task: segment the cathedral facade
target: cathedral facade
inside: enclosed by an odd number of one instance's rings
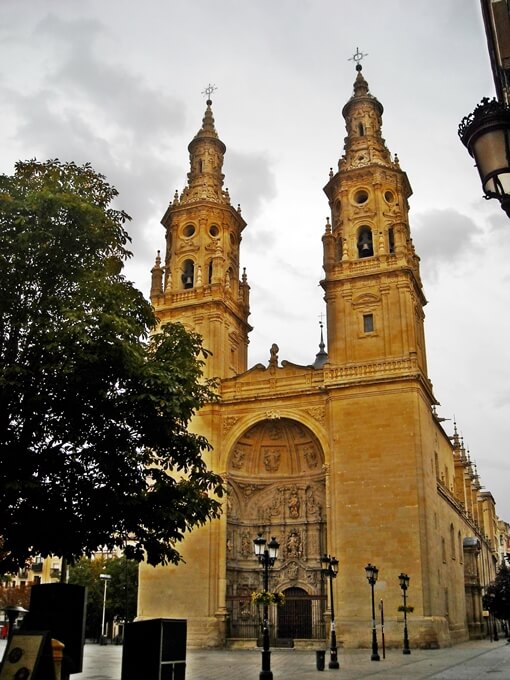
[[[483,634],[482,589],[494,576],[497,522],[493,497],[481,485],[456,430],[449,438],[435,412],[436,401],[428,375],[424,334],[424,295],[417,256],[411,238],[408,210],[411,184],[382,137],[382,104],[372,95],[358,63],[353,94],[343,108],[346,130],[344,153],[324,189],[332,212],[323,232],[323,288],[327,311],[326,337],[313,365],[303,366],[280,360],[276,344],[271,348],[267,365],[248,366],[249,284],[240,266],[241,237],[246,223],[223,186],[222,164],[226,148],[216,131],[209,99],[200,130],[189,145],[190,169],[183,192],[174,196],[162,220],[166,236],[166,255],[157,258],[152,273],[151,300],[162,323],[178,321],[201,335],[210,354],[204,367],[207,377],[219,377],[219,400],[202,409],[193,420],[193,430],[206,436],[213,448],[206,456],[208,465],[222,475],[228,488],[221,518],[191,532],[181,546],[185,563],[161,567],[141,566],[138,618],[187,618],[189,641],[194,646],[254,646],[260,634],[260,613],[250,594],[262,589],[262,571],[254,555],[253,540],[260,534],[269,541],[274,536],[280,545],[279,556],[270,573],[269,589],[287,595],[284,607],[270,606],[270,628],[273,644],[315,645],[329,636],[331,617],[330,589],[321,571],[320,555],[336,556],[340,564],[333,583],[336,635],[340,646],[361,647],[371,645],[371,594],[364,567],[370,563],[380,570],[374,596],[384,607],[386,645],[402,644],[402,595],[398,576],[404,571],[410,578],[407,602],[410,644],[427,648],[449,645]]]

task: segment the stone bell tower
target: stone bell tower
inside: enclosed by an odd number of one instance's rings
[[[211,106],[213,102],[208,98],[201,128],[189,144],[190,166],[187,184],[180,195],[176,192],[162,219],[166,232],[166,251],[163,267],[159,253],[152,271],[151,301],[161,322],[179,321],[189,329],[202,335],[204,348],[210,352],[205,368],[206,377],[226,378],[244,372],[247,367],[248,332],[252,329],[248,323],[249,309],[249,288],[245,272],[240,278],[239,256],[242,231],[246,225],[240,210],[232,207],[228,190],[223,188],[222,164],[226,148],[216,132]]]
[[[419,271],[419,261],[411,240],[408,219],[408,199],[412,192],[406,174],[401,170],[396,156],[392,159],[381,133],[383,106],[370,92],[358,62],[353,95],[343,108],[347,131],[344,154],[339,161],[337,174],[330,173],[330,179],[324,190],[329,200],[332,217],[323,237],[325,278],[321,283],[324,289],[327,306],[328,348],[329,361],[333,365],[358,365],[368,362],[393,361],[409,363],[426,377],[427,373],[423,326],[425,301]]]

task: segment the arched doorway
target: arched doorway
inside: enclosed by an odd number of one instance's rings
[[[253,553],[253,540],[259,532],[268,540],[274,535],[280,544],[279,558],[270,573],[269,591],[286,591],[290,598],[285,606],[278,609],[270,607],[270,631],[273,642],[281,638],[322,638],[324,634],[323,614],[325,607],[325,589],[320,568],[320,556],[325,550],[326,520],[324,460],[322,449],[315,435],[305,425],[290,419],[272,419],[259,422],[241,436],[230,453],[228,469],[227,539],[227,604],[230,622],[230,636],[237,638],[258,638],[261,614],[251,602],[251,593],[262,589],[262,571]],[[303,623],[297,624],[298,619],[304,616]]]
[[[297,587],[291,587],[284,590],[285,598],[285,605],[278,610],[277,631],[277,638],[282,640],[289,639],[304,639],[313,637],[312,614],[312,601],[304,589]]]

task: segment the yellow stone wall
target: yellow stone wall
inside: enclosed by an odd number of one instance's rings
[[[269,418],[291,418],[311,429],[323,448],[327,483],[327,552],[338,557],[341,566],[335,584],[337,636],[345,646],[369,646],[370,590],[363,568],[369,561],[380,568],[375,597],[384,601],[387,645],[401,645],[402,623],[396,608],[403,602],[397,576],[404,570],[410,577],[409,602],[415,609],[408,619],[412,645],[441,646],[467,639],[463,557],[458,537],[478,535],[482,544],[482,532],[459,512],[458,502],[437,478],[436,458],[453,468],[452,446],[430,408],[419,381],[406,380],[379,385],[331,386],[311,396],[307,369],[302,369],[300,382],[297,367],[257,369],[258,381],[244,377],[248,392],[257,391],[258,398],[233,397],[235,380],[226,381],[226,400],[207,409],[194,421],[196,431],[207,435],[214,448],[209,455],[211,468],[228,476],[229,458],[237,440],[255,423]],[[190,535],[183,545],[184,564],[162,568],[142,567],[139,617],[171,616],[188,618],[191,643],[200,646],[224,645],[226,537],[227,503],[223,517]],[[490,550],[486,568],[491,568]],[[238,390],[243,393],[243,380]]]

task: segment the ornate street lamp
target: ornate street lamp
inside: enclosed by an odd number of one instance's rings
[[[14,626],[17,619],[19,615],[23,614],[28,613],[28,610],[23,607],[19,605],[9,605],[3,608],[8,620],[8,632],[7,645],[9,645],[14,632]],[[0,665],[1,668],[1,662]]]
[[[111,578],[111,575],[103,573],[102,572],[99,576],[100,579],[104,581],[103,605],[102,612],[102,616],[101,635],[100,640],[102,645],[106,644],[105,616],[106,610],[106,602],[107,586],[108,582]]]
[[[338,572],[338,560],[334,557],[323,555],[321,558],[321,570],[324,575],[329,578],[330,586],[331,625],[330,659],[328,666],[331,669],[339,669],[339,665],[337,651],[337,645],[335,625],[334,600],[333,589],[333,581],[336,577]]]
[[[459,126],[458,133],[461,140],[475,161],[481,180],[485,198],[497,198],[506,214],[510,217],[510,109],[495,99],[483,98],[471,114],[463,118]]]
[[[375,610],[374,587],[378,577],[378,568],[370,563],[365,568],[367,579],[371,587],[372,622],[372,648],[371,661],[379,661],[380,657],[378,653],[378,648],[376,628]]]
[[[409,584],[410,577],[404,573],[400,573],[399,578],[400,586],[402,590],[403,598],[404,627],[403,650],[403,654],[407,655],[411,653],[409,646],[408,632],[407,625],[407,592]]]
[[[256,539],[254,539],[254,551],[257,558],[263,569],[264,587],[264,592],[269,593],[269,568],[273,566],[278,556],[279,544],[273,536],[270,542],[266,545],[266,540],[262,538],[262,534],[259,533]],[[268,605],[266,601],[263,606],[263,638],[262,661],[262,669],[259,675],[260,680],[273,680],[273,675],[271,671],[268,615]]]

